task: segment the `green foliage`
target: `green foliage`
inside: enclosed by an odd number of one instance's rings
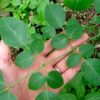
[[[56,31],[54,27],[50,26],[45,26],[41,28],[41,32],[42,31],[44,36],[45,36],[46,39],[52,38],[56,33]]]
[[[92,59],[88,59],[84,61],[81,67],[82,67],[82,72],[84,77],[89,83],[90,84],[98,86],[100,85],[100,59],[94,59],[96,58]]]
[[[40,72],[35,72],[37,73],[33,73],[30,78],[29,81],[28,85],[30,89],[34,90],[38,90],[39,89],[43,86],[45,82],[45,78],[44,77]]]
[[[45,12],[45,16],[46,20],[48,23],[49,24],[55,28],[58,28],[56,29],[60,28],[64,25],[65,19],[65,13],[62,7],[58,5],[54,4],[50,4],[46,6]]]
[[[46,80],[48,84],[50,87],[55,89],[58,88],[64,84],[63,79],[61,75],[58,71],[51,71],[50,73],[49,71],[47,78],[46,76]]]
[[[12,0],[12,5],[15,6],[19,6],[21,4],[21,0]]]
[[[100,0],[94,0],[94,7],[97,13],[100,13]]]
[[[94,46],[91,44],[84,44],[80,46],[79,51],[82,57],[84,57],[88,58],[92,56],[94,52]]]
[[[0,0],[0,9],[5,8],[10,4],[10,0]]]
[[[50,99],[55,100],[62,100],[59,95],[56,94],[52,92],[48,91],[44,91],[40,93],[36,98],[36,100],[52,100]]]
[[[12,17],[4,17],[6,18],[1,18],[0,21],[0,33],[3,40],[7,45],[17,48],[27,47],[27,43],[29,42],[29,37],[30,37],[28,33],[28,29],[27,25],[23,23],[23,21],[18,20]]]
[[[68,57],[67,62],[66,62],[68,67],[77,67],[75,66],[79,65],[81,58],[79,54],[77,53],[71,53]]]
[[[67,94],[60,94],[62,100],[77,100],[77,99],[75,95],[70,93],[65,93]]]
[[[83,28],[82,27],[76,19],[72,18],[68,20],[66,27],[66,32],[69,36],[71,39],[77,39],[81,37],[83,33]]]
[[[18,100],[17,97],[16,97],[11,93],[7,92],[3,92],[5,93],[0,94],[0,100]]]
[[[67,38],[65,34],[58,34],[56,35],[55,35],[51,41],[51,45],[56,49],[60,49],[64,48],[69,44],[69,40]]]
[[[90,93],[85,96],[84,100],[100,100],[100,92],[96,92],[94,93]]]
[[[17,55],[16,60],[15,62],[18,67],[23,68],[27,68],[32,65],[32,64],[34,60],[34,58],[31,52],[27,51],[25,51],[21,52],[21,53]]]
[[[70,8],[73,10],[81,11],[82,10],[87,10],[90,6],[93,1],[94,0],[64,0],[65,4]]]

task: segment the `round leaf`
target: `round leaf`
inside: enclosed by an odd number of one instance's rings
[[[29,81],[28,85],[30,89],[34,90],[38,90],[39,89],[43,86],[45,82],[45,78],[44,77],[40,72],[35,72],[37,73],[33,73],[30,78]]]
[[[51,45],[56,49],[61,49],[66,47],[69,43],[69,42],[65,34],[59,34],[55,35],[51,41]]]
[[[79,51],[82,57],[87,57],[85,58],[91,57],[94,52],[94,46],[91,44],[84,44],[80,46]]]
[[[78,10],[79,11],[83,10],[87,10],[90,6],[93,1],[94,0],[64,0],[65,4],[70,8],[74,10]]]
[[[45,16],[46,20],[48,23],[49,24],[54,27],[56,28],[60,28],[64,25],[65,19],[65,14],[63,8],[61,6],[54,4],[50,4],[46,6],[45,12]]]
[[[94,59],[96,58],[92,59],[89,59],[84,61],[82,65],[82,72],[84,77],[89,83],[93,85],[97,85],[100,86],[100,60],[98,59]]]
[[[4,17],[6,18],[1,18],[0,21],[0,33],[3,40],[7,45],[17,48],[28,47],[26,45],[29,41],[30,34],[29,36],[28,31],[28,29],[27,24],[26,26],[23,22],[12,17]]]
[[[49,71],[47,78],[46,76],[46,80],[48,84],[50,87],[55,89],[58,88],[64,84],[63,79],[61,75],[58,71],[51,71],[50,73]]]
[[[12,94],[8,92],[3,92],[5,93],[0,94],[0,100],[17,100],[17,97],[16,97]]]
[[[69,20],[66,26],[66,32],[70,37],[70,38],[74,39],[78,39],[81,38],[82,34],[83,36],[83,29],[81,25],[82,24],[79,24],[77,20],[73,18],[69,19]]]
[[[67,66],[70,67],[75,67],[79,64],[81,59],[80,55],[76,53],[73,53],[69,55],[67,61]]]
[[[44,26],[46,27],[42,27],[41,31],[42,31],[44,36],[48,39],[52,37],[56,34],[56,29],[55,31],[54,27],[50,26]]]
[[[28,51],[25,51],[21,52],[21,53],[17,55],[16,60],[15,62],[18,67],[23,68],[27,68],[31,66],[34,60],[33,55]]]
[[[49,91],[44,91],[42,92],[37,96],[35,100],[62,100],[59,95]]]
[[[44,47],[44,40],[40,38],[38,39],[34,39],[30,47],[30,49],[33,54],[37,54],[43,51]]]

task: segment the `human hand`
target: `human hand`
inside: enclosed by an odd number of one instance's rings
[[[26,75],[32,70],[34,70],[42,64],[50,61],[58,57],[67,51],[70,51],[72,46],[74,46],[72,47],[78,46],[82,44],[88,39],[88,35],[86,34],[84,34],[81,39],[74,41],[71,42],[66,48],[58,50],[54,50],[51,54],[50,52],[54,49],[50,46],[50,40],[47,41],[45,45],[45,48],[42,53],[37,56],[36,56],[35,60],[32,65],[33,66],[31,66],[27,69],[21,69],[15,65],[13,61],[11,59],[11,53],[10,49],[7,45],[6,46],[2,40],[0,43],[0,70],[3,72],[5,81],[8,85],[12,84],[18,80],[22,77]],[[54,70],[55,70],[55,65],[58,68],[62,75],[64,82],[65,83],[66,83],[74,77],[76,73],[80,70],[80,66],[77,66],[73,68],[68,68],[66,65],[66,60],[68,56],[69,55],[66,55],[62,58],[60,58],[46,66],[46,68],[42,68],[39,70],[38,71],[45,75],[46,74],[45,72],[49,73],[47,72]],[[44,87],[37,91],[33,91],[29,89],[27,83],[28,85],[28,81],[29,77],[26,79],[21,81],[20,83],[16,84],[16,85],[12,90],[12,91],[18,98],[18,100],[35,100],[35,98],[37,95],[38,94],[43,90],[45,90],[45,87]],[[59,92],[61,88],[57,89],[53,89],[49,88],[47,89],[56,93],[58,93]]]

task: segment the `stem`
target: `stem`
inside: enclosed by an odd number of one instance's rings
[[[93,40],[98,37],[100,36],[100,34],[98,34],[88,40],[89,41]]]
[[[54,59],[42,65],[36,69],[31,71],[26,75],[22,77],[18,80],[12,84],[8,86],[0,92],[0,94],[10,89],[11,89],[18,84],[28,77],[32,74],[40,69],[45,67],[57,60],[57,59],[62,58],[69,53],[73,51],[73,47],[72,49],[66,52]],[[47,85],[46,88],[47,90]]]

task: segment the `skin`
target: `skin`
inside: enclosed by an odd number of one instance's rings
[[[7,85],[9,85],[15,82],[25,75],[26,75],[31,71],[37,68],[42,64],[52,60],[53,59],[54,59],[61,55],[67,51],[69,51],[71,50],[71,46],[79,46],[88,40],[88,36],[89,35],[85,34],[80,38],[82,39],[76,40],[71,42],[66,48],[58,50],[53,50],[55,51],[51,52],[53,49],[51,45],[50,44],[50,40],[48,40],[45,44],[45,48],[42,53],[36,56],[35,60],[32,65],[32,66],[28,67],[30,68],[25,69],[21,69],[17,66],[14,63],[11,59],[11,51],[9,47],[5,44],[4,43],[2,40],[0,43],[0,71],[2,71],[4,76],[4,79]],[[69,55],[66,55],[62,58],[61,58],[45,67],[46,68],[43,68],[39,70],[37,70],[45,75],[50,71],[55,70],[55,66],[59,69],[62,75],[64,82],[65,83],[66,83],[73,78],[78,71],[80,71],[80,65],[77,66],[73,68],[68,68],[66,65],[66,60],[68,56]],[[18,99],[19,100],[35,100],[35,98],[41,91],[45,90],[45,86],[39,90],[33,91],[28,88],[28,81],[29,77],[28,77],[24,80],[23,80],[12,89],[10,91],[16,95]],[[52,89],[48,87],[48,90],[53,92],[57,93],[59,92],[61,88],[57,89]]]

